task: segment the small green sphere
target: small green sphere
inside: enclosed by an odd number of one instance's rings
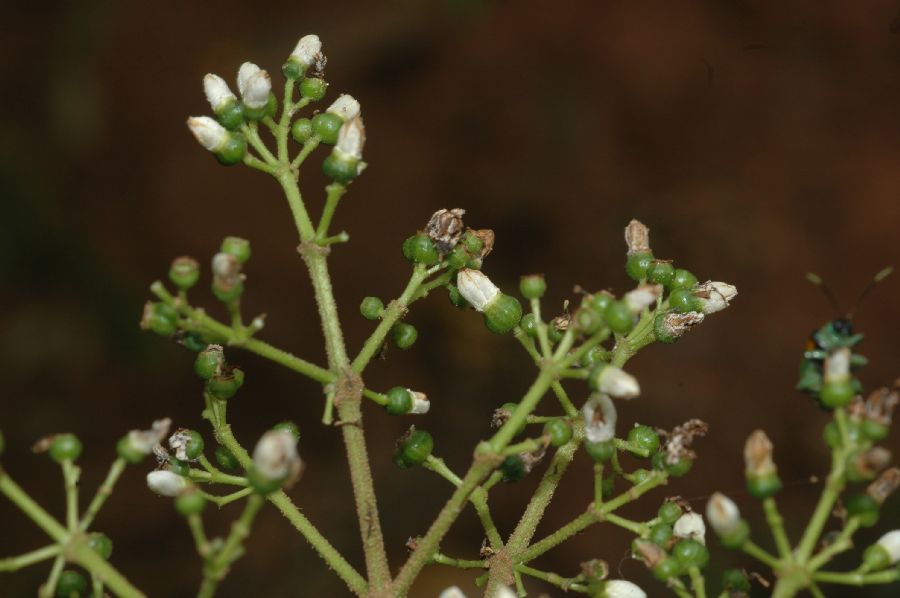
[[[430,434],[426,431],[413,428],[399,440],[393,457],[394,462],[398,467],[405,468],[421,464],[431,453],[433,449],[433,440]]]
[[[779,477],[775,473],[763,476],[747,476],[747,489],[749,494],[755,498],[762,500],[776,494],[783,487]]]
[[[324,174],[331,179],[339,183],[346,184],[355,179],[360,174],[360,162],[356,159],[349,159],[345,157],[336,155],[333,153],[326,157],[322,164],[322,169]]]
[[[860,518],[860,525],[864,527],[872,527],[877,523],[879,516],[880,506],[876,499],[866,493],[855,493],[844,498],[844,505],[849,516]]]
[[[700,311],[700,303],[690,290],[679,288],[671,292],[668,299],[669,307],[674,311],[678,313],[685,313],[695,311]]]
[[[240,102],[234,101],[230,101],[219,110],[216,114],[217,119],[222,126],[232,131],[238,130],[245,121],[243,110],[243,106]]]
[[[362,301],[359,308],[362,316],[369,320],[376,320],[380,317],[384,309],[384,304],[378,297],[370,296],[366,296]]]
[[[531,338],[538,338],[538,333],[537,326],[535,317],[533,313],[529,313],[524,315],[520,321],[519,325],[527,336]]]
[[[392,337],[395,345],[399,348],[404,350],[409,348],[416,342],[418,334],[417,330],[413,325],[403,322],[397,322],[392,329]]]
[[[666,453],[661,451],[654,454],[650,460],[655,470],[668,472],[672,477],[682,477],[688,473],[692,467],[693,463],[692,459],[684,457],[679,458],[676,462],[671,464],[667,462]]]
[[[291,127],[291,134],[293,139],[300,144],[306,143],[314,134],[312,122],[309,118],[300,118],[293,123]]]
[[[456,270],[461,269],[468,263],[470,256],[462,244],[457,244],[456,247],[443,258],[449,267]]]
[[[460,240],[460,244],[465,248],[468,253],[474,256],[480,256],[482,251],[484,248],[484,240],[476,234],[474,231],[468,230],[463,235]]]
[[[616,448],[615,441],[611,439],[610,440],[598,442],[585,441],[584,446],[587,453],[594,461],[600,463],[608,461],[616,454]]]
[[[73,434],[66,433],[55,436],[52,441],[49,448],[49,454],[52,459],[58,463],[62,463],[65,461],[74,461],[80,456],[83,447],[81,441]]]
[[[202,455],[205,444],[203,438],[199,432],[195,430],[186,430],[180,430],[187,435],[187,438],[184,450],[188,460],[192,461],[197,459]]]
[[[528,473],[523,459],[517,455],[511,455],[503,461],[499,468],[503,475],[502,480],[503,482],[510,483],[516,482],[522,479]]]
[[[208,343],[199,332],[189,332],[181,336],[179,340],[180,344],[193,353],[198,353],[207,347]]]
[[[215,448],[214,455],[216,462],[224,469],[231,471],[238,469],[240,463],[230,450],[225,447],[220,445]]]
[[[573,316],[572,323],[577,331],[584,335],[589,336],[594,334],[600,330],[606,323],[602,315],[593,309],[587,308],[579,308]]]
[[[722,575],[721,582],[724,590],[734,593],[748,593],[751,589],[751,585],[749,580],[746,575],[740,569],[726,569]]]
[[[244,136],[239,133],[232,132],[228,136],[225,141],[223,146],[215,152],[215,156],[220,163],[227,166],[236,164],[242,162],[246,154],[247,146]]]
[[[262,495],[268,495],[280,489],[284,482],[284,479],[274,479],[266,477],[259,472],[255,466],[251,466],[247,473],[247,478],[250,485],[256,492]]]
[[[561,447],[570,441],[573,434],[572,429],[568,422],[562,419],[555,419],[546,423],[544,429],[544,434],[550,437],[550,444],[555,447]]]
[[[655,338],[660,342],[664,344],[672,344],[678,341],[680,337],[672,334],[672,332],[666,324],[666,316],[670,313],[669,311],[657,313],[654,317],[654,330]]]
[[[343,120],[340,116],[327,112],[315,115],[311,121],[313,132],[321,139],[323,143],[331,145],[335,144],[337,140],[339,130],[343,124]]]
[[[419,233],[408,238],[403,242],[402,249],[402,253],[407,260],[413,263],[421,263],[427,265],[434,265],[439,261],[440,257],[438,250],[433,241],[427,234]]]
[[[648,540],[661,547],[665,547],[668,542],[673,536],[673,529],[671,525],[666,523],[658,523],[651,528],[649,533]]]
[[[129,464],[139,464],[147,455],[136,448],[134,446],[127,435],[126,435],[117,442],[116,449],[117,455]]]
[[[448,297],[452,305],[459,309],[465,309],[471,306],[466,299],[465,299],[459,291],[457,286],[449,282],[446,286],[448,293]]]
[[[631,474],[631,482],[636,485],[643,483],[649,479],[652,474],[652,471],[642,468],[634,470]]]
[[[317,78],[305,78],[300,83],[299,88],[301,96],[316,101],[321,100],[326,94],[328,85],[323,79]]]
[[[499,294],[492,302],[485,307],[484,312],[484,321],[487,329],[496,334],[504,334],[511,331],[518,325],[522,318],[522,307],[518,300],[513,296],[504,294]]]
[[[689,271],[685,269],[676,269],[672,278],[671,287],[674,289],[681,289],[692,290],[697,285],[698,281],[696,277]]]
[[[826,381],[823,385],[820,394],[820,399],[823,405],[830,408],[842,407],[848,405],[852,400],[855,395],[852,380],[849,379],[840,381]]]
[[[609,328],[615,333],[624,334],[630,331],[634,325],[634,318],[628,306],[622,301],[614,301],[610,302],[604,312],[604,317]]]
[[[297,80],[304,76],[307,67],[296,59],[290,57],[282,66],[282,72],[285,78]]]
[[[179,460],[175,458],[170,458],[168,462],[168,468],[171,472],[183,477],[188,477],[191,469],[190,464],[186,461]]]
[[[215,398],[223,400],[228,399],[234,396],[243,384],[244,380],[244,372],[238,368],[234,368],[229,371],[213,376],[207,383],[207,389],[211,395]]]
[[[228,236],[221,242],[220,251],[234,256],[238,262],[242,264],[248,261],[251,255],[251,249],[249,241],[240,237]]]
[[[690,567],[697,567],[701,569],[708,564],[710,556],[708,549],[698,541],[691,539],[683,539],[676,543],[672,550],[672,556],[686,569]]]
[[[113,544],[111,539],[103,533],[96,532],[90,534],[88,537],[88,546],[95,552],[105,560],[109,559],[113,551]]]
[[[662,522],[670,524],[674,524],[683,514],[682,508],[675,502],[669,501],[663,503],[658,510],[657,515]]]
[[[675,270],[671,263],[663,261],[656,260],[651,262],[647,272],[647,277],[649,281],[655,284],[660,284],[668,288],[671,286],[674,279]]]
[[[201,492],[196,490],[183,492],[175,498],[175,508],[178,513],[186,517],[200,514],[204,509],[206,505],[206,499]]]
[[[194,258],[183,256],[175,259],[172,263],[169,270],[169,278],[179,289],[186,290],[190,289],[198,282],[200,273],[198,262]]]
[[[542,298],[546,291],[546,282],[543,274],[533,274],[522,276],[520,280],[520,291],[523,297],[529,300]]]
[[[413,406],[413,398],[410,392],[405,388],[397,386],[390,389],[385,393],[387,397],[387,402],[384,407],[387,412],[391,415],[403,415],[409,413]]]
[[[600,346],[597,346],[590,349],[580,360],[582,367],[587,368],[594,368],[600,363],[607,363],[605,361],[608,357],[608,353],[606,349]]]
[[[582,302],[583,305],[594,310],[599,314],[603,315],[609,306],[615,299],[611,294],[605,291],[602,291],[585,297]]]
[[[860,428],[863,436],[874,442],[879,442],[885,439],[889,434],[890,428],[883,423],[865,418],[860,424]]]
[[[626,272],[629,277],[636,281],[640,281],[646,279],[649,268],[654,258],[651,252],[639,252],[628,255],[625,267]]]
[[[235,285],[227,286],[220,285],[216,279],[214,279],[211,289],[216,299],[225,303],[234,301],[240,298],[244,290],[244,285],[242,280],[238,280]]]
[[[56,591],[56,596],[60,598],[67,598],[88,596],[88,582],[85,576],[78,571],[70,570],[64,570],[60,575],[57,582]]]
[[[673,577],[677,577],[683,574],[683,570],[681,564],[676,558],[666,557],[661,560],[653,567],[652,572],[653,576],[658,580],[664,582]]]
[[[634,446],[647,450],[651,455],[660,448],[660,438],[656,431],[651,427],[644,425],[638,425],[629,430],[627,436],[627,441]]]
[[[194,364],[194,370],[201,379],[208,380],[222,371],[225,366],[225,360],[223,351],[221,346],[217,345],[209,345],[197,355]]]
[[[562,340],[564,336],[565,332],[559,328],[551,321],[548,325],[547,329],[547,333],[549,341],[554,345]]]
[[[141,323],[142,329],[148,329],[161,336],[171,336],[177,329],[177,313],[172,307],[162,303],[148,302],[145,307]]]

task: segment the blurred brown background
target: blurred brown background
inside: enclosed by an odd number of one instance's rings
[[[372,327],[355,310],[363,295],[396,296],[409,274],[398,245],[440,207],[465,207],[469,226],[495,228],[498,242],[484,269],[503,287],[514,290],[519,273],[546,272],[550,286],[548,312],[572,296],[572,285],[625,291],[623,227],[632,216],[650,225],[655,254],[741,289],[736,304],[673,347],[651,347],[628,365],[641,381],[645,395],[620,409],[620,418],[669,428],[693,416],[711,422],[693,473],[631,510],[635,518],[653,512],[665,495],[682,494],[701,508],[710,491],[730,491],[769,546],[756,505],[742,491],[742,439],[757,426],[769,430],[786,487],[779,499],[793,537],[802,529],[821,486],[807,480],[828,470],[820,431],[827,418],[792,388],[808,332],[836,314],[803,276],[809,269],[824,276],[847,305],[875,271],[898,260],[896,233],[900,218],[900,41],[897,2],[492,2],[477,0],[297,3],[274,0],[252,3],[49,2],[4,8],[0,61],[4,118],[0,162],[0,307],[0,422],[8,441],[2,465],[56,514],[63,508],[58,468],[28,450],[45,433],[72,430],[84,440],[84,494],[100,483],[120,435],[164,415],[201,430],[199,389],[187,351],[136,328],[148,283],[165,276],[170,258],[189,253],[206,264],[225,234],[252,240],[245,314],[268,313],[263,339],[322,363],[321,337],[285,203],[273,180],[245,168],[223,169],[193,141],[183,124],[187,115],[207,113],[200,78],[215,71],[231,81],[241,61],[251,60],[275,73],[301,34],[317,32],[326,44],[330,98],[347,91],[361,100],[369,137],[365,152],[370,166],[342,203],[334,228],[350,231],[352,242],[334,249],[331,265],[348,342],[357,348]],[[533,368],[514,340],[490,336],[475,314],[458,312],[437,292],[409,315],[421,338],[409,353],[394,349],[367,371],[366,383],[380,390],[399,383],[429,393],[433,408],[415,423],[433,431],[437,453],[462,472],[475,442],[487,434],[491,410],[528,387]],[[231,356],[247,369],[247,384],[231,406],[238,435],[248,446],[271,424],[289,417],[301,422],[307,475],[292,493],[305,512],[354,563],[362,562],[339,434],[320,425],[322,398],[315,385],[245,353]],[[196,591],[200,568],[186,527],[167,501],[150,495],[142,483],[148,466],[130,468],[97,524],[115,538],[114,563],[152,596],[189,596]],[[221,596],[341,596],[345,592],[303,541],[270,508],[261,516],[243,557],[222,588]],[[426,471],[399,471],[390,464],[392,442],[409,423],[368,406],[368,436],[393,565],[400,566],[406,537],[423,532],[451,489]],[[855,319],[872,362],[862,375],[869,388],[898,376],[898,275],[869,297]],[[538,561],[538,566],[573,575],[582,560],[600,556],[655,595],[665,594],[636,561],[623,560],[630,538],[609,527],[597,527]],[[581,457],[557,497],[538,536],[582,511],[590,496],[589,465]],[[38,547],[44,540],[32,524],[0,500],[2,556]],[[538,475],[495,491],[494,513],[503,531],[510,531]],[[482,540],[476,517],[467,511],[442,546],[447,554],[473,558]],[[432,596],[452,582],[471,590],[472,575],[434,566],[415,585],[414,596]],[[0,596],[29,596],[46,576],[46,566],[0,577]],[[323,201],[320,151],[307,165],[302,188],[316,214]],[[880,530],[900,527],[900,502],[894,497],[882,515]],[[235,513],[209,513],[209,528],[222,532]],[[716,551],[711,570],[748,561]],[[194,298],[221,316],[204,285]],[[829,589],[829,595],[878,595],[875,591]],[[560,591],[533,582],[534,594]],[[867,529],[860,538],[870,543],[879,533]]]

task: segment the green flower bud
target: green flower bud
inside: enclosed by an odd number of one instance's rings
[[[213,153],[221,164],[229,165],[241,162],[246,154],[246,141],[240,133],[229,131],[218,122],[210,117],[203,116],[189,118],[187,122],[189,128],[199,143],[206,149]]]
[[[174,502],[176,511],[184,517],[188,517],[194,515],[199,515],[204,509],[206,505],[206,497],[194,487],[183,492],[176,497]]]
[[[631,399],[640,395],[640,388],[636,379],[626,372],[617,367],[600,361],[592,370],[587,379],[589,387],[593,390],[616,398]]]
[[[652,260],[647,270],[647,278],[651,283],[660,284],[668,288],[673,284],[675,270],[670,262],[656,260]]]
[[[149,330],[161,336],[170,336],[176,332],[177,328],[177,312],[170,306],[164,303],[148,302],[145,304],[140,324],[141,329],[145,330]]]
[[[549,436],[551,445],[555,447],[561,447],[570,441],[573,434],[572,429],[568,422],[562,419],[553,419],[545,424],[544,430],[544,434]]]
[[[531,338],[538,338],[538,333],[536,319],[533,313],[529,313],[524,315],[520,321],[519,325],[527,336]]]
[[[191,257],[183,256],[175,259],[172,263],[169,272],[169,278],[176,286],[183,290],[187,290],[193,287],[197,282],[199,278],[199,263]]]
[[[216,114],[216,118],[222,126],[231,131],[236,131],[245,122],[245,118],[243,110],[243,106],[240,102],[232,101],[226,105]]]
[[[546,293],[546,283],[543,274],[532,274],[528,275],[522,276],[520,280],[520,291],[523,297],[530,300],[533,299],[540,299]]]
[[[236,470],[240,465],[240,463],[230,450],[225,447],[220,445],[215,448],[214,455],[216,461],[223,469],[230,470]]]
[[[476,233],[479,231],[474,231],[470,229],[464,233],[460,240],[463,246],[468,253],[474,256],[482,256],[485,248],[485,242],[483,238]]]
[[[370,296],[366,296],[362,301],[359,308],[362,316],[369,320],[374,320],[379,319],[384,310],[384,304],[378,297]]]
[[[404,387],[394,387],[387,391],[386,395],[388,400],[384,407],[387,412],[392,415],[403,415],[408,413],[412,410],[413,404],[413,398],[411,393]]]
[[[738,593],[749,593],[751,589],[751,585],[749,580],[746,575],[740,569],[728,569],[723,572],[721,582],[724,590],[733,594]]]
[[[243,291],[244,276],[241,272],[241,264],[238,258],[231,253],[219,252],[213,257],[212,264],[213,279],[212,284],[212,290],[215,297],[225,303],[238,299]]]
[[[580,363],[584,368],[590,368],[592,369],[596,367],[601,363],[605,363],[608,356],[606,349],[601,346],[597,346],[592,348],[581,358]]]
[[[221,373],[213,376],[207,383],[207,390],[214,398],[222,400],[228,399],[235,395],[244,382],[244,372],[237,368],[225,368]]]
[[[591,336],[603,328],[606,324],[605,320],[601,314],[594,310],[589,308],[579,308],[575,313],[572,319],[572,324],[578,332],[586,336]]]
[[[233,165],[242,162],[246,155],[247,147],[246,141],[243,135],[235,132],[231,132],[224,141],[220,149],[214,153],[216,158],[220,164],[227,166]]]
[[[642,468],[634,470],[631,474],[631,482],[635,485],[641,484],[649,479],[652,474],[652,471]]]
[[[203,439],[198,431],[189,429],[182,428],[177,430],[169,439],[169,447],[174,453],[177,459],[183,461],[195,461],[202,455],[205,444]]]
[[[855,394],[852,382],[848,379],[839,381],[825,382],[822,387],[819,397],[823,405],[832,408],[847,406],[852,400]]]
[[[681,314],[685,314],[689,312],[697,312],[701,311],[701,306],[696,298],[690,290],[682,288],[677,288],[671,292],[668,299],[669,307],[674,311]]]
[[[521,304],[514,297],[501,293],[488,277],[478,270],[464,269],[457,274],[457,284],[462,295],[476,310],[483,313],[486,327],[491,331],[497,334],[507,333],[517,326],[522,318],[522,311]]]
[[[397,322],[392,329],[392,335],[395,345],[399,348],[404,350],[409,348],[414,344],[417,339],[418,333],[414,326],[404,322]]]
[[[62,463],[65,461],[75,461],[80,455],[82,451],[82,444],[78,438],[72,434],[67,433],[54,436],[50,442],[48,452],[51,458],[58,463]]]
[[[773,446],[767,435],[761,430],[756,430],[748,437],[744,448],[745,470],[748,492],[756,498],[763,499],[773,495],[781,489],[782,485],[777,473],[777,469],[772,458]]]
[[[402,249],[402,253],[407,260],[413,263],[421,263],[427,265],[434,265],[439,261],[440,257],[439,253],[432,239],[426,233],[419,233],[408,238],[403,242]]]
[[[326,59],[322,52],[322,44],[318,36],[313,34],[309,34],[302,37],[299,41],[282,68],[285,76],[290,79],[299,79],[306,72],[308,68],[315,65],[318,71],[322,69]]]
[[[683,574],[683,569],[681,564],[677,559],[669,557],[665,557],[652,567],[652,575],[658,580],[664,582],[673,577],[677,577]]]
[[[690,271],[683,269],[675,269],[671,285],[671,289],[681,289],[692,290],[697,284],[697,278]]]
[[[654,259],[652,253],[648,252],[629,253],[626,262],[625,269],[628,276],[636,281],[640,281],[646,279],[649,268]]]
[[[104,560],[109,560],[113,551],[113,544],[111,539],[103,533],[96,532],[90,534],[88,537],[88,546]]]
[[[343,124],[343,119],[339,116],[332,113],[326,112],[315,115],[311,121],[313,131],[315,135],[319,136],[323,143],[330,145],[334,145],[337,141],[339,131]]]
[[[176,341],[188,350],[194,353],[198,353],[207,347],[208,343],[200,333],[196,332],[187,332],[177,337]]]
[[[838,448],[842,444],[841,436],[838,425],[835,421],[830,421],[825,427],[823,431],[823,437],[827,446],[833,449]],[[846,428],[849,445],[859,444],[864,436],[861,423],[853,419],[846,420]]]
[[[326,94],[328,85],[323,79],[317,78],[305,78],[300,83],[299,88],[301,96],[316,101],[321,100]]]
[[[749,526],[740,516],[740,512],[733,501],[721,493],[714,493],[707,504],[706,510],[707,520],[725,547],[735,549],[739,548],[745,543],[749,536]]]
[[[300,118],[293,123],[291,127],[291,135],[295,141],[301,144],[305,144],[314,134],[312,123],[311,119],[304,118]]]
[[[528,469],[524,460],[518,455],[511,455],[503,461],[499,468],[503,475],[502,481],[508,483],[517,482],[527,475]]]
[[[710,556],[708,549],[698,541],[689,539],[685,539],[676,543],[672,550],[672,556],[686,569],[693,567],[703,568],[708,564]]]
[[[300,476],[301,461],[297,451],[297,439],[292,432],[283,430],[270,430],[261,437],[253,451],[253,464],[248,471],[248,480],[253,488],[260,494],[269,494]]]
[[[870,419],[864,419],[860,424],[862,434],[868,439],[874,442],[879,442],[885,439],[889,434],[890,429],[889,426],[881,422]]]
[[[680,506],[675,502],[667,501],[660,506],[657,513],[658,518],[664,523],[669,524],[674,524],[682,516],[683,512]]]
[[[360,171],[359,162],[351,160],[342,160],[331,154],[324,159],[322,166],[323,173],[328,177],[336,182],[344,184],[348,183],[357,177]]]
[[[85,576],[78,571],[70,570],[64,570],[60,575],[57,582],[56,591],[56,596],[62,598],[85,597],[89,595],[88,588],[88,582]]]
[[[594,310],[599,314],[603,315],[609,306],[615,299],[608,291],[601,291],[599,292],[585,297],[582,302],[582,305],[586,307]]]
[[[876,499],[868,494],[860,493],[848,495],[844,500],[844,505],[849,516],[859,518],[861,527],[871,527],[875,525],[879,518],[880,510],[880,506]]]
[[[773,474],[762,476],[747,476],[747,489],[749,494],[754,497],[761,500],[774,495],[781,490],[782,484],[779,477]]]
[[[660,445],[660,439],[658,433],[651,427],[644,425],[638,425],[629,430],[627,437],[627,441],[634,446],[647,450],[651,454],[657,451]]]
[[[430,434],[423,430],[419,430],[412,426],[397,442],[393,457],[393,461],[399,468],[408,468],[416,465],[420,465],[431,453],[433,449],[433,440]]]
[[[493,303],[485,307],[484,312],[484,319],[486,327],[492,332],[499,334],[504,334],[510,331],[517,326],[522,317],[522,310],[521,305],[517,299],[509,295],[500,294]]]
[[[458,287],[452,283],[448,283],[446,287],[448,291],[448,297],[452,305],[453,305],[459,309],[465,309],[470,307],[470,305],[459,291]]]
[[[873,545],[867,548],[863,556],[863,563],[869,571],[877,571],[893,565],[900,561],[900,530],[893,530],[885,534]]]
[[[222,345],[208,345],[208,346],[197,355],[194,364],[195,371],[201,379],[208,380],[217,375],[221,374],[226,366],[224,354]]]
[[[693,465],[693,459],[684,456],[680,457],[673,463],[668,463],[667,457],[666,453],[661,451],[654,454],[651,458],[651,463],[654,469],[660,471],[665,471],[670,475],[674,477],[682,477],[690,471]]]
[[[626,303],[622,301],[611,301],[608,305],[604,312],[604,317],[609,328],[615,333],[624,334],[630,331],[634,325],[634,316]]]
[[[242,238],[232,236],[228,236],[223,241],[220,248],[220,251],[234,256],[241,264],[246,263],[249,259],[251,255],[251,250],[249,241]]]
[[[585,441],[584,446],[587,453],[594,461],[600,463],[608,461],[615,455],[616,451],[615,440],[607,440],[598,442]]]
[[[659,546],[665,548],[667,544],[673,535],[673,530],[671,525],[666,523],[660,523],[653,526],[650,530],[648,537],[648,540]]]

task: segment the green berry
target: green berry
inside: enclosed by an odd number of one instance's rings
[[[239,133],[231,132],[225,140],[223,147],[216,151],[215,155],[218,161],[224,165],[233,165],[242,162],[246,154],[247,146],[245,138]]]
[[[543,274],[533,274],[522,276],[520,280],[520,291],[523,297],[529,300],[542,298],[546,291],[546,283]]]
[[[291,134],[294,140],[299,143],[302,144],[306,143],[314,134],[312,122],[310,119],[304,118],[300,118],[293,123],[291,127]]]
[[[289,58],[282,66],[282,72],[285,78],[296,80],[302,78],[307,67],[295,59]]]
[[[550,437],[550,444],[555,447],[560,447],[569,442],[573,435],[571,427],[568,422],[562,419],[555,419],[546,423],[544,429],[544,434]]]
[[[684,539],[675,544],[672,550],[672,556],[686,569],[692,567],[703,568],[708,564],[710,556],[708,549],[698,541],[690,539]]]
[[[492,302],[485,307],[484,312],[484,321],[487,329],[496,334],[504,334],[515,328],[521,320],[522,316],[522,309],[521,305],[517,299],[511,295],[499,294]]]
[[[323,80],[319,78],[305,78],[300,83],[299,88],[301,96],[316,101],[321,100],[326,94],[328,84]]]
[[[183,477],[188,477],[191,469],[190,465],[187,461],[183,461],[175,458],[170,458],[168,462],[168,468],[171,472]]]
[[[177,496],[174,501],[176,510],[181,515],[187,517],[193,515],[199,515],[204,509],[206,505],[206,499],[201,492],[195,490],[193,491],[186,491]]]
[[[333,153],[326,157],[322,164],[323,173],[328,177],[338,183],[347,184],[356,178],[361,172],[360,164],[359,160],[336,155]]]
[[[448,297],[451,303],[452,304],[459,309],[465,309],[471,306],[466,299],[465,299],[459,291],[456,285],[449,283],[446,286],[448,293]]]
[[[610,460],[616,454],[616,446],[613,439],[605,441],[597,442],[585,441],[584,445],[587,453],[594,461],[600,463]]]
[[[580,360],[581,365],[585,368],[594,368],[600,363],[605,363],[608,357],[606,349],[600,346],[597,346],[590,349]]]
[[[118,441],[116,447],[117,455],[129,464],[139,464],[147,455],[135,448],[127,435]]]
[[[74,461],[79,457],[82,451],[82,443],[75,435],[66,433],[55,436],[51,442],[49,449],[49,454],[52,459],[58,463],[66,461]]]
[[[205,444],[201,434],[195,430],[184,429],[178,431],[186,436],[186,440],[184,448],[184,452],[188,460],[193,461],[197,459],[202,455]]]
[[[777,474],[772,474],[761,476],[754,476],[752,475],[747,477],[747,489],[749,494],[754,497],[761,500],[774,495],[782,488],[782,484]]]
[[[392,388],[385,393],[387,397],[387,402],[384,407],[387,412],[391,415],[403,415],[409,413],[413,406],[413,398],[410,392],[405,388],[397,386]]]
[[[433,440],[431,436],[428,432],[413,427],[398,441],[393,458],[394,463],[399,467],[406,468],[423,463],[433,450]]]
[[[56,596],[62,598],[67,598],[88,596],[88,582],[84,575],[74,570],[64,570],[60,575],[57,582],[56,591]]]
[[[228,303],[236,300],[240,298],[244,290],[243,280],[239,279],[234,283],[225,285],[221,283],[218,278],[215,278],[211,288],[214,296],[221,302]]]
[[[499,468],[503,476],[502,481],[509,483],[515,482],[520,480],[528,473],[527,468],[522,458],[517,455],[511,455],[503,461]]]
[[[536,319],[533,313],[528,313],[522,317],[519,325],[527,336],[531,338],[538,338],[538,333]]]
[[[578,332],[587,336],[593,335],[601,329],[605,325],[605,321],[601,314],[592,309],[586,308],[580,308],[574,314],[572,322]]]
[[[417,339],[418,333],[414,326],[404,322],[398,322],[393,326],[392,333],[393,341],[397,347],[404,350],[409,348],[414,344]]]
[[[208,343],[199,332],[188,332],[179,338],[178,342],[188,350],[194,353],[198,353],[207,347]]]
[[[249,241],[240,237],[229,236],[224,239],[220,247],[220,251],[234,256],[238,262],[242,264],[248,261],[251,255],[251,250]]]
[[[668,300],[669,306],[672,310],[678,313],[685,313],[693,311],[699,311],[700,307],[699,302],[690,290],[680,288],[672,291],[669,296]]]
[[[671,557],[667,557],[659,561],[652,569],[653,576],[658,580],[663,582],[673,577],[677,577],[684,573],[679,561]]]
[[[733,593],[749,593],[751,589],[751,585],[749,580],[745,574],[740,569],[726,569],[722,575],[721,582],[724,590]]]
[[[231,131],[237,130],[245,121],[242,103],[235,101],[231,101],[219,109],[216,116],[221,125]]]
[[[866,547],[863,556],[863,563],[866,567],[868,571],[879,571],[885,569],[894,563],[894,558],[885,547],[878,543]]]
[[[247,478],[250,485],[256,492],[262,495],[267,495],[279,490],[284,482],[284,479],[273,479],[265,476],[260,473],[255,466],[251,466],[247,473]]]
[[[660,523],[653,526],[650,530],[648,539],[655,544],[664,547],[673,536],[673,529],[671,525],[666,523]]]
[[[419,233],[408,238],[403,242],[402,249],[402,253],[407,260],[414,263],[421,263],[427,265],[431,265],[435,264],[439,261],[440,257],[438,250],[433,241],[427,234]]]
[[[380,317],[384,309],[384,304],[378,297],[370,296],[366,296],[362,301],[359,308],[362,316],[369,320],[375,320]]]
[[[229,470],[236,470],[240,465],[240,463],[230,450],[223,446],[217,446],[214,452],[215,461],[224,469]]]
[[[837,381],[826,381],[823,385],[820,394],[820,399],[823,405],[832,408],[842,407],[848,405],[856,394],[851,379]]]
[[[299,440],[301,436],[300,427],[294,422],[289,420],[285,420],[278,423],[273,426],[272,430],[278,431],[287,432],[296,440]]]
[[[212,377],[207,383],[207,389],[213,397],[222,400],[228,399],[235,395],[244,382],[244,375],[243,371],[237,368],[233,368],[229,371],[226,371]]]
[[[110,538],[106,535],[102,533],[91,533],[88,537],[88,546],[95,552],[105,560],[109,559],[113,551],[113,544]]]
[[[671,263],[663,261],[656,260],[652,261],[647,271],[647,277],[649,281],[655,284],[660,284],[668,288],[671,286],[674,279],[675,270]]]
[[[659,449],[660,443],[660,438],[656,431],[651,427],[643,425],[638,425],[629,430],[627,437],[627,441],[632,445],[644,449],[650,454],[654,453]],[[634,454],[639,456],[638,452]]]
[[[627,275],[635,281],[640,281],[646,279],[649,268],[654,259],[652,253],[646,252],[639,252],[628,255],[625,268]]]
[[[864,527],[872,527],[877,523],[879,516],[880,506],[876,499],[866,493],[857,493],[847,496],[844,500],[844,505],[849,516],[860,518],[860,525]]]
[[[469,254],[476,256],[480,256],[484,248],[484,240],[476,234],[474,231],[468,230],[463,235],[460,240],[461,244]]]
[[[673,335],[671,330],[666,324],[666,316],[672,312],[666,311],[658,313],[654,316],[654,324],[653,322],[655,338],[660,342],[664,344],[672,344],[678,341],[680,337]]]
[[[169,278],[179,289],[186,290],[190,289],[198,282],[200,273],[198,262],[190,257],[185,256],[174,259],[169,270]]]
[[[458,244],[452,251],[445,256],[444,260],[451,269],[458,270],[464,268],[469,261],[470,257],[463,246]]]
[[[689,472],[693,464],[693,460],[685,457],[681,457],[673,464],[668,463],[664,452],[657,452],[652,456],[651,461],[654,469],[667,472],[674,477],[682,477]]]
[[[198,376],[204,380],[208,380],[222,371],[225,366],[225,360],[223,351],[221,346],[217,345],[209,345],[197,355],[194,364],[194,369]]]
[[[560,329],[551,321],[548,325],[547,330],[548,339],[553,345],[561,341],[565,333],[564,331]]]
[[[615,299],[611,294],[605,291],[603,291],[587,296],[583,301],[583,305],[595,310],[599,314],[603,315],[609,306]]]
[[[692,290],[697,285],[698,281],[696,277],[689,271],[684,269],[676,269],[672,278],[671,287],[674,289],[681,289]]]
[[[738,549],[743,546],[749,537],[750,531],[749,524],[743,519],[738,522],[735,528],[726,533],[718,537],[720,542],[724,547],[731,549]]]
[[[609,328],[615,333],[624,334],[630,331],[634,325],[633,315],[627,305],[622,301],[615,300],[610,302],[604,312],[604,317]]]
[[[888,426],[880,422],[868,419],[866,419],[861,422],[860,427],[862,434],[868,439],[874,442],[879,442],[887,438],[890,430]]]
[[[315,115],[311,121],[313,132],[321,139],[323,143],[331,145],[335,144],[337,140],[339,130],[343,124],[343,119],[339,116],[335,114],[326,112]]]
[[[652,474],[652,471],[642,468],[634,470],[631,474],[631,482],[636,485],[643,483],[649,479]]]
[[[658,518],[663,522],[669,524],[674,524],[683,514],[682,508],[675,502],[667,501],[660,506],[657,513]]]
[[[151,331],[161,336],[170,336],[176,332],[177,328],[177,312],[170,306],[164,303],[152,302],[148,302],[145,306],[140,325],[142,329]]]

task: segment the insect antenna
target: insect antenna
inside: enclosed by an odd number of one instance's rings
[[[879,283],[893,273],[893,266],[888,266],[879,271],[867,284],[861,292],[854,303],[854,304],[847,316],[848,319],[852,319],[854,313],[862,301]]]
[[[834,309],[836,314],[841,314],[842,312],[840,305],[833,291],[826,285],[821,277],[814,273],[810,272],[806,274],[806,280],[820,288]]]

